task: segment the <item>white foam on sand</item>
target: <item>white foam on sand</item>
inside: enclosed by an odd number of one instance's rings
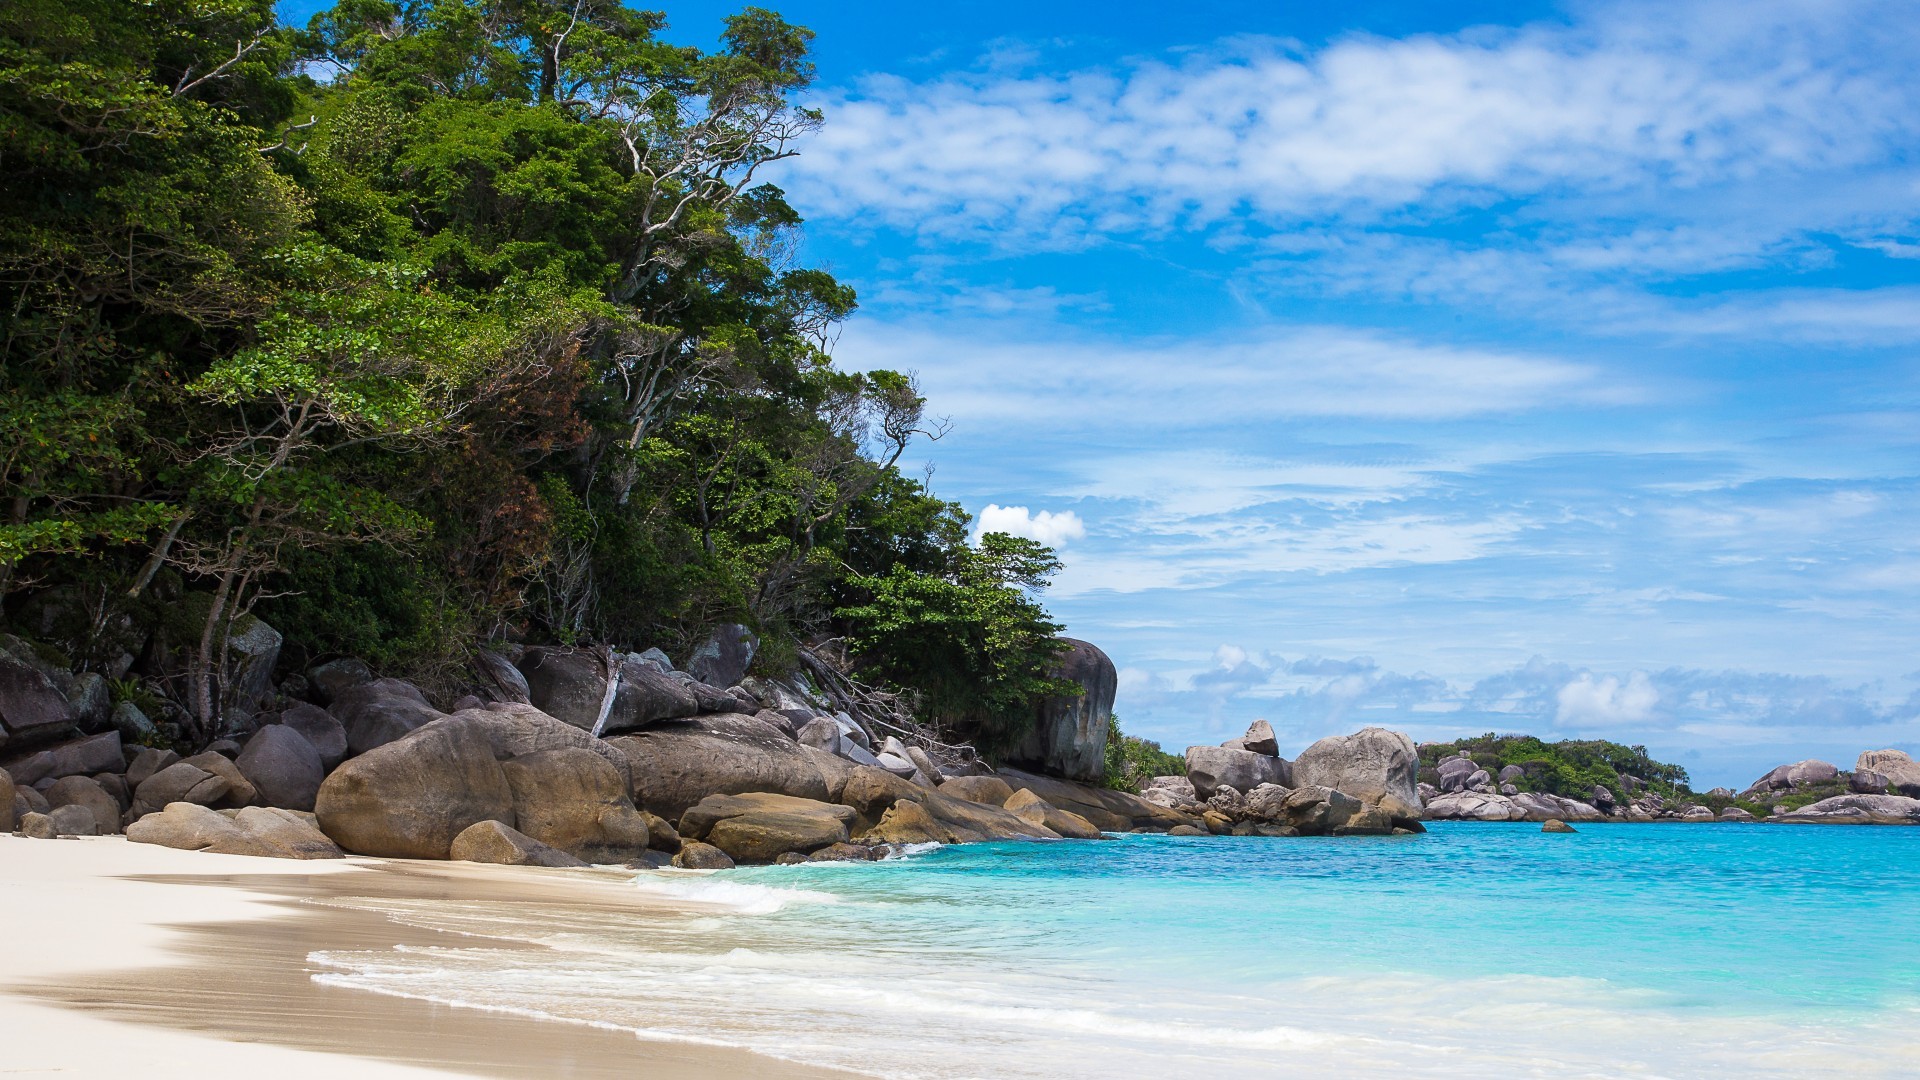
[[[841,903],[841,898],[831,893],[794,888],[786,888],[732,880],[714,876],[712,871],[654,871],[634,878],[631,885],[638,890],[667,899],[717,906],[742,915],[768,915],[794,905],[828,905]]]

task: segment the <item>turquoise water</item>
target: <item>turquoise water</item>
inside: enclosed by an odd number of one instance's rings
[[[579,912],[502,912],[477,906],[388,911],[407,921],[553,947],[548,953],[475,948],[316,955],[330,983],[626,1028],[648,1037],[707,1039],[892,1077],[1441,1076],[1467,1071],[1543,1077],[1920,1076],[1920,829],[1691,825],[1601,825],[1555,837],[1527,824],[1437,823],[1426,837],[1313,839],[1127,837],[1108,841],[956,846],[880,863],[744,869],[717,875],[643,874],[632,887],[724,905],[705,913],[632,923]]]

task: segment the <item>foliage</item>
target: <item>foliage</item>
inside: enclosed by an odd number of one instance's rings
[[[1018,737],[1046,692],[1057,627],[1031,597],[1057,564],[1043,547],[999,536],[968,544],[968,516],[895,468],[911,441],[944,435],[911,373],[837,371],[828,349],[858,298],[829,274],[793,261],[801,218],[761,173],[824,121],[799,99],[812,82],[811,32],[751,6],[726,20],[711,51],[668,42],[664,17],[610,0],[342,0],[301,28],[277,26],[270,0],[13,0],[0,15],[0,414],[0,616],[11,618],[54,594],[90,597],[80,639],[123,617],[162,633],[142,676],[174,698],[201,739],[222,723],[226,635],[253,613],[283,630],[290,664],[352,652],[400,675],[453,671],[474,637],[686,647],[721,620],[753,624],[777,658],[806,640],[845,639],[864,673],[916,692],[933,720],[1004,743]],[[100,658],[115,650],[74,639],[73,655]]]
[[[1165,752],[1157,742],[1123,734],[1118,716],[1110,718],[1105,761],[1105,784],[1108,788],[1137,794],[1145,783],[1156,776],[1186,774],[1186,763],[1183,757]]]
[[[1685,768],[1652,760],[1644,746],[1629,746],[1602,740],[1563,740],[1549,744],[1533,736],[1490,734],[1446,743],[1425,743],[1420,746],[1421,780],[1437,784],[1437,765],[1440,759],[1468,750],[1476,763],[1494,775],[1508,765],[1518,765],[1526,771],[1525,789],[1587,801],[1595,786],[1604,786],[1620,798],[1631,797],[1621,789],[1621,774],[1642,780],[1647,789],[1669,798],[1693,796]]]

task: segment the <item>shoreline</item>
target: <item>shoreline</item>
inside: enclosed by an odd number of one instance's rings
[[[625,1031],[323,985],[308,958],[314,951],[447,945],[459,936],[406,925],[379,914],[327,902],[350,897],[475,900],[627,908],[636,915],[699,910],[700,905],[623,889],[625,874],[363,859],[299,862],[183,851],[106,837],[49,841],[0,836],[0,917],[15,938],[0,969],[0,1026],[22,1035],[8,1038],[8,1072],[201,1077],[212,1067],[262,1069],[280,1078],[333,1076],[343,1069],[376,1080],[455,1075],[498,1077],[542,1075],[708,1080],[751,1075],[776,1080],[829,1080],[862,1074],[797,1064],[727,1046],[644,1037]],[[492,948],[514,948],[513,942],[489,939]]]

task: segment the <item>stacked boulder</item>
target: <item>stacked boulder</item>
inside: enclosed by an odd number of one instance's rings
[[[1420,832],[1423,809],[1416,783],[1419,756],[1405,735],[1379,728],[1318,740],[1291,763],[1280,756],[1272,726],[1260,719],[1244,735],[1219,746],[1191,746],[1186,753],[1186,776],[1156,778],[1147,785],[1142,798],[1172,811],[1200,816],[1203,831],[1218,835],[1377,835]]]

